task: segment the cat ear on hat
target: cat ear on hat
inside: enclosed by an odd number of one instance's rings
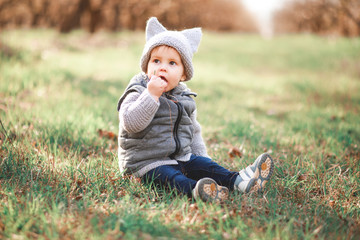
[[[187,29],[180,32],[188,39],[188,40],[190,44],[192,51],[192,53],[195,53],[198,49],[202,37],[202,33],[201,28],[193,28],[191,29]]]
[[[162,32],[167,31],[167,29],[160,23],[156,17],[152,17],[147,21],[146,32],[146,42],[154,36]]]

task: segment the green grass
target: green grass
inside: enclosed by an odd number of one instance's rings
[[[205,32],[198,53],[194,56],[195,76],[187,85],[197,93],[198,115],[210,155],[218,162],[229,169],[238,170],[248,165],[263,151],[270,151],[276,163],[276,171],[263,196],[249,196],[232,192],[229,200],[222,206],[194,201],[170,191],[142,185],[139,179],[124,177],[120,174],[117,162],[117,142],[98,133],[100,129],[116,134],[118,129],[117,101],[131,77],[140,71],[139,62],[144,42],[144,33],[99,33],[92,35],[79,31],[64,36],[52,30],[15,30],[2,32],[0,38],[4,45],[0,53],[0,116],[3,126],[0,131],[0,238],[9,239],[147,239],[151,238],[246,239],[359,239],[360,230],[360,39],[328,38],[309,35],[278,36],[268,41],[254,35],[220,34]],[[242,157],[230,158],[227,152],[234,146],[242,149]]]

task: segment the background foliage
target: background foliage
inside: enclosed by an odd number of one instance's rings
[[[294,0],[296,1],[291,1],[282,9],[275,14],[275,27],[277,32],[308,32],[320,34],[335,35],[339,35],[351,37],[358,36],[360,35],[360,1],[356,0]]]
[[[115,31],[125,29],[132,30],[143,29],[148,18],[155,15],[160,21],[170,29],[174,29],[194,27],[201,27],[211,30],[234,31],[255,31],[256,27],[254,21],[250,15],[242,6],[239,1],[233,0],[179,0],[175,1],[167,0],[62,0],[58,1],[44,0],[0,0],[0,28],[23,27],[49,27],[56,28],[62,32],[68,32],[73,29],[82,28],[92,32],[103,29]]]
[[[215,31],[248,32],[258,32],[258,23],[256,18],[242,5],[241,0],[113,0],[61,0],[57,1],[45,0],[0,0],[0,29],[23,28],[54,28],[62,32],[68,32],[72,30],[81,28],[91,32],[102,30],[112,31],[144,29],[146,20],[151,16],[155,16],[166,26],[171,29],[177,29],[201,26],[205,29]],[[352,37],[360,35],[360,2],[356,0],[289,0],[284,2],[283,7],[273,14],[273,24],[276,33],[312,32],[311,33]]]

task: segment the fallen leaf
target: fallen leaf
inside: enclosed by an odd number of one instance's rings
[[[333,121],[337,120],[337,116],[336,115],[332,115],[330,118],[331,121]]]
[[[3,231],[4,231],[5,227],[5,225],[0,218],[0,230]]]
[[[82,194],[79,195],[74,198],[76,201],[82,200],[81,199],[83,198]]]
[[[232,159],[236,157],[242,158],[240,157],[242,157],[242,153],[240,149],[236,147],[232,147],[228,152],[229,157]]]
[[[298,176],[297,180],[300,181],[305,181],[307,178],[307,174],[302,174]]]
[[[100,137],[105,138],[116,141],[117,137],[117,135],[113,132],[100,129],[98,129],[98,133]]]
[[[81,186],[82,182],[82,180],[78,179],[76,182],[78,186]]]

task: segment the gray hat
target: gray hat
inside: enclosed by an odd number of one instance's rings
[[[141,61],[141,67],[142,71],[146,72],[148,63],[150,58],[151,52],[155,47],[162,45],[166,45],[172,47],[177,50],[181,57],[185,70],[186,77],[185,81],[190,80],[193,76],[193,69],[192,60],[193,54],[197,51],[202,35],[201,28],[196,28],[188,29],[181,31],[169,31],[158,21],[156,17],[152,17],[147,21],[146,32],[146,43],[142,54]]]

